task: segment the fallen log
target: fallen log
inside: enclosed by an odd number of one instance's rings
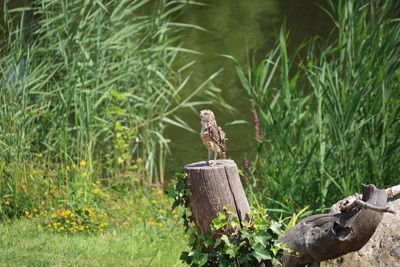
[[[352,252],[332,260],[324,261],[320,266],[331,267],[343,267],[366,266],[386,267],[399,266],[400,264],[400,206],[400,196],[388,198],[387,206],[392,210],[395,211],[395,214],[387,213],[383,213],[383,218],[373,235],[364,247],[356,252]]]
[[[384,212],[387,211],[386,206],[388,196],[393,191],[383,190],[379,190],[373,185],[363,185],[363,191],[362,202],[358,201],[358,196],[353,197],[352,203],[354,202],[352,209],[345,210],[336,208],[342,206],[345,201],[352,202],[348,198],[335,204],[330,213],[314,215],[301,221],[282,236],[279,240],[292,250],[284,255],[282,260],[285,267],[290,267],[303,266],[313,263],[335,258],[360,249],[366,244],[373,234],[381,221]],[[357,205],[357,203],[367,203],[367,205]]]

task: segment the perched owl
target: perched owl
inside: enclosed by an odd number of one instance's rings
[[[209,165],[212,158],[212,152],[214,152],[214,160],[216,160],[218,154],[220,154],[221,158],[224,159],[226,158],[226,152],[227,150],[225,134],[219,126],[218,128],[215,118],[214,113],[210,110],[203,110],[200,112],[201,124],[201,130],[200,135],[202,140],[208,151],[208,158],[207,162]]]

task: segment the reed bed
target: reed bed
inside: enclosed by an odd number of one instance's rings
[[[351,1],[329,2],[329,7],[326,11],[337,26],[327,42],[316,38],[302,45],[297,52],[306,50],[307,57],[299,62],[295,54],[289,55],[287,48],[287,34],[285,30],[281,31],[277,47],[266,55],[265,59],[259,63],[252,60],[248,69],[242,68],[234,58],[237,72],[244,89],[252,105],[258,148],[257,159],[249,174],[254,194],[274,210],[291,214],[307,205],[311,205],[313,211],[321,210],[343,197],[350,195],[359,190],[360,183],[371,183],[383,187],[399,183],[400,149],[400,23],[399,18],[400,2],[396,1]]]
[[[163,183],[166,158],[169,148],[169,141],[164,136],[164,130],[168,124],[190,129],[176,114],[179,109],[192,107],[202,102],[191,102],[192,97],[207,89],[208,84],[217,74],[213,75],[188,93],[187,85],[190,77],[182,74],[192,63],[188,61],[179,66],[176,62],[178,54],[185,49],[180,48],[179,32],[182,27],[190,25],[172,23],[170,18],[186,5],[178,1],[123,0],[119,1],[73,1],[35,0],[17,7],[10,8],[11,1],[4,1],[0,33],[1,38],[0,63],[0,212],[4,215],[4,202],[11,202],[13,206],[7,216],[17,215],[25,208],[32,205],[32,196],[38,194],[38,198],[53,185],[67,185],[74,196],[77,191],[84,200],[90,197],[90,185],[99,180],[106,185],[123,184],[127,185]]]

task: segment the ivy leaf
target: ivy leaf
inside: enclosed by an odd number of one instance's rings
[[[258,243],[253,247],[254,251],[251,254],[259,263],[264,260],[270,260],[272,259],[267,250],[259,243]]]
[[[282,235],[281,226],[281,224],[275,221],[271,221],[270,229],[271,229],[273,233],[277,234],[278,236]]]
[[[238,217],[234,216],[236,217],[232,217],[231,220],[230,225],[231,223],[231,227],[235,228],[240,226],[239,220]]]
[[[236,255],[236,253],[234,249],[233,248],[233,247],[226,249],[225,253],[231,257],[229,258],[234,258]]]
[[[184,252],[181,253],[180,260],[188,264],[192,263],[191,262],[191,258],[189,256],[189,252],[184,251]]]
[[[191,251],[193,252],[189,252],[188,256],[192,258],[192,262],[200,266],[204,265],[208,260],[208,254],[199,252],[200,251]]]
[[[231,244],[227,236],[226,235],[222,235],[221,238],[222,242],[223,240],[225,244],[229,246],[230,244],[231,246]]]
[[[216,218],[214,218],[211,225],[213,230],[217,230],[227,225],[227,219],[226,215],[222,212],[218,212],[218,214]]]
[[[272,252],[274,256],[276,256],[278,252],[280,249],[280,248],[276,246],[272,246],[270,249],[271,253]]]
[[[203,243],[206,248],[212,246],[214,242],[212,241],[214,240],[208,239],[203,242]]]
[[[268,241],[269,237],[265,235],[256,235],[254,239],[255,243],[261,244],[264,247],[262,248],[266,248],[268,244]]]
[[[244,227],[242,228],[240,228],[239,231],[240,232],[242,237],[247,237],[248,233],[248,229]]]

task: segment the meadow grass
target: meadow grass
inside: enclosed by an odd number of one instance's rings
[[[88,221],[80,223],[90,228],[80,231],[66,231],[71,225],[67,224],[65,219],[61,220],[61,224],[57,225],[63,215],[50,208],[45,214],[43,207],[39,207],[31,212],[27,213],[25,217],[17,220],[3,221],[0,225],[0,266],[108,266],[112,265],[121,266],[181,266],[179,258],[180,252],[187,249],[186,241],[179,212],[171,212],[169,208],[172,202],[158,189],[154,188],[146,190],[142,189],[133,194],[111,194],[104,203],[95,208],[107,213],[107,217],[100,217],[93,215],[94,222],[90,223]],[[101,222],[107,225],[103,229],[98,229],[95,224]],[[68,212],[65,218],[74,221]],[[54,214],[58,214],[58,218],[52,218]]]
[[[237,73],[252,105],[258,150],[257,158],[248,172],[248,183],[256,197],[263,199],[265,204],[273,210],[290,214],[309,204],[314,211],[322,210],[343,197],[350,195],[358,191],[362,183],[372,183],[381,188],[397,184],[399,180],[398,169],[400,162],[400,67],[400,48],[399,43],[400,25],[396,11],[400,8],[398,1],[366,1],[329,1],[330,8],[327,13],[333,20],[336,27],[328,41],[322,41],[317,38],[302,45],[298,51],[306,51],[307,57],[302,60],[296,60],[296,53],[289,56],[287,48],[287,32],[283,29],[280,34],[278,45],[259,64],[252,59],[249,69],[245,70],[232,58],[236,65]]]
[[[38,231],[34,220],[28,219],[20,219],[10,224],[0,223],[0,266],[7,266],[109,266],[113,265],[118,266],[181,266],[179,258],[181,251],[187,250],[186,240],[182,231],[172,233],[159,228],[146,227],[142,224],[133,225],[127,229],[113,229],[101,234],[76,234],[72,235]]]

